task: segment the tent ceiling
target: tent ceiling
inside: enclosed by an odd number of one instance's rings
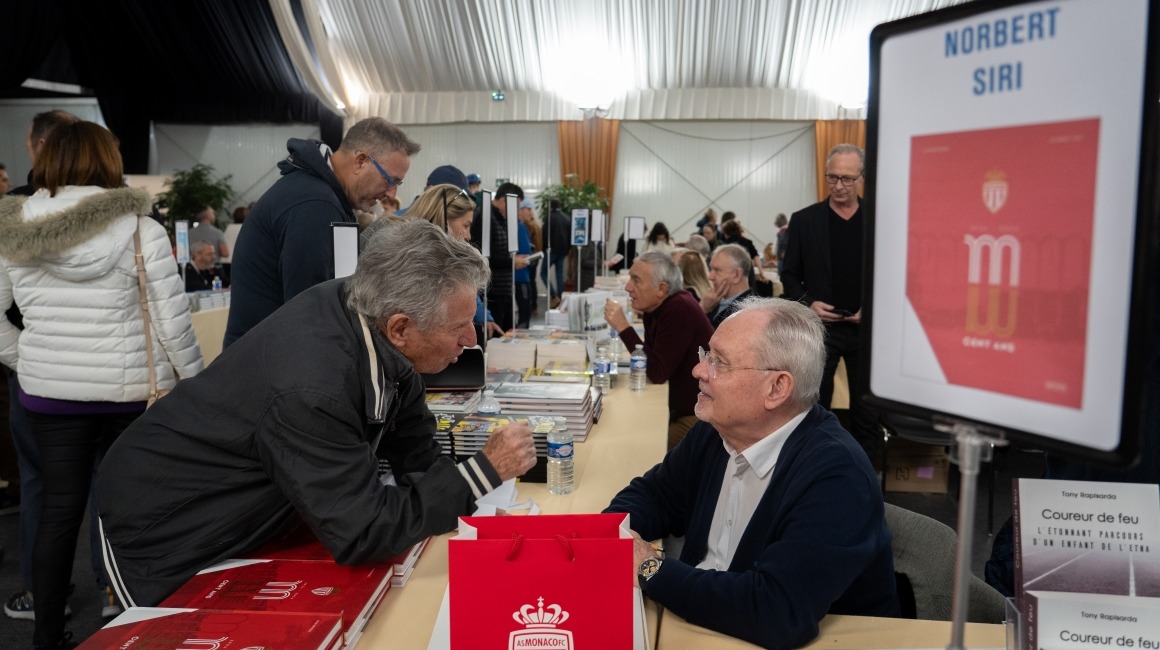
[[[272,4],[301,2],[312,41],[321,44],[315,60],[319,70],[329,67],[332,104],[342,103],[355,118],[374,113],[404,123],[501,119],[580,119],[578,105],[599,106],[605,115],[630,119],[680,118],[811,119],[840,117],[839,106],[866,101],[868,35],[875,24],[955,4],[964,0],[529,0],[426,0],[422,2],[369,3],[364,0],[272,0]],[[492,102],[491,92],[504,90],[505,102]],[[754,114],[754,103],[764,107]]]

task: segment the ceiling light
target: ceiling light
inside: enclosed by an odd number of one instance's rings
[[[504,101],[505,97],[504,91],[501,89],[497,89],[491,93],[491,97],[493,101]]]

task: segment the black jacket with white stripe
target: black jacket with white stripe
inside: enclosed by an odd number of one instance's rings
[[[333,280],[306,290],[231,346],[202,373],[182,382],[119,436],[102,463],[96,489],[108,565],[111,553],[116,586],[127,590],[127,605],[155,606],[199,570],[255,549],[302,517],[341,565],[384,561],[426,537],[455,529],[457,517],[471,512],[475,499],[499,485],[500,478],[481,452],[459,465],[441,454],[421,377],[404,357],[347,307],[345,280]],[[379,457],[388,460],[400,485],[383,487],[377,472]]]

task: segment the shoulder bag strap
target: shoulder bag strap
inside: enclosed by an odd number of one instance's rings
[[[134,233],[135,261],[140,304],[142,313],[148,369],[150,402],[159,397],[152,337],[151,332],[151,318],[146,287],[146,276],[140,234],[140,218],[138,218],[136,228]]]

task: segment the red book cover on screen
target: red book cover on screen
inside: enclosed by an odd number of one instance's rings
[[[919,136],[912,138],[907,253],[907,295],[948,383],[1077,409],[1081,408],[1089,299],[1099,119],[1082,120]]]
[[[161,603],[160,607],[167,607],[243,611],[262,611],[331,613],[341,615],[346,644],[352,644],[389,588],[393,571],[391,565],[344,566],[329,562],[312,562],[288,560],[234,560],[201,571]]]
[[[340,617],[336,614],[235,611],[218,611],[168,608],[130,608],[90,637],[78,647],[85,650],[176,650],[188,648],[226,648],[303,649],[332,650],[343,646]]]

